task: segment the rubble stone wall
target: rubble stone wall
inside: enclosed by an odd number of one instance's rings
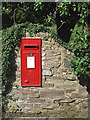
[[[48,34],[49,33],[38,33],[37,36],[41,37],[42,41],[42,83],[42,87],[21,87],[21,63],[20,50],[15,52],[17,56],[16,59],[16,63],[17,69],[15,75],[16,73],[16,77],[15,80],[12,85],[12,89],[9,94],[10,95],[12,95],[14,99],[18,99],[14,102],[13,100],[9,100],[8,107],[10,111],[12,111],[16,109],[18,109],[19,112],[33,112],[37,110],[41,111],[54,110],[58,110],[60,109],[60,105],[64,105],[67,103],[75,103],[75,104],[78,108],[78,104],[83,102],[87,100],[88,98],[88,93],[86,89],[86,88],[79,84],[79,82],[76,76],[70,71],[69,62],[72,57],[73,59],[73,53],[72,53],[66,49],[61,46],[51,38],[46,38]],[[14,79],[13,77],[12,79]]]

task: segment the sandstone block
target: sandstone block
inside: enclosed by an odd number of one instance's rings
[[[30,90],[22,90],[20,91],[23,96],[27,96],[31,98],[38,98],[39,96],[39,91],[34,90],[36,91]]]
[[[42,57],[46,55],[47,54],[43,52],[42,55]]]
[[[42,105],[43,110],[44,109],[53,110],[54,109],[52,105],[50,106],[51,105],[45,106],[47,105]]]
[[[78,93],[72,93],[71,96],[71,98],[81,98],[82,96]]]
[[[67,78],[68,80],[73,81],[77,80],[77,77],[74,75],[68,75]]]
[[[46,79],[47,82],[53,82],[51,83],[55,84],[58,83],[56,84],[60,83],[60,84],[65,82],[65,80],[64,79],[60,79],[56,78],[55,79],[51,78],[52,79]]]
[[[52,98],[57,98],[61,99],[64,98],[64,94],[63,90],[59,90],[51,89],[47,89],[43,91],[42,90],[40,96],[44,98],[49,98],[54,99]]]
[[[60,62],[56,61],[52,61],[47,63],[46,62],[46,66],[50,68],[56,67],[57,69],[60,65]]]
[[[42,39],[42,45],[49,45],[51,44],[47,41],[43,41]]]
[[[66,93],[70,93],[75,91],[75,89],[68,89],[67,88]]]
[[[61,54],[61,52],[51,51],[46,54],[49,56],[56,56]]]
[[[66,58],[63,58],[63,65],[66,67],[70,67],[69,62],[71,61]]]
[[[22,105],[21,103],[21,108],[25,110],[25,109],[28,110],[32,110],[33,108],[33,104],[27,104],[23,103]]]
[[[27,103],[39,103],[43,104],[45,101],[45,99],[41,98],[32,98],[28,97],[27,99]]]
[[[49,88],[50,87],[54,87],[54,84],[50,82],[43,82],[43,87]]]
[[[51,76],[52,74],[51,70],[47,69],[44,69],[42,72],[43,75]]]
[[[55,84],[55,87],[58,88],[62,89],[66,89],[70,88],[71,89],[76,88],[76,84],[71,84],[63,83],[61,84]]]
[[[50,60],[57,59],[55,57],[43,57],[42,60]]]
[[[47,50],[51,50],[51,47],[50,46],[46,46],[42,48],[43,51]]]

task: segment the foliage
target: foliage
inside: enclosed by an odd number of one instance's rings
[[[80,18],[82,19],[80,20],[81,22],[81,23],[85,23],[83,22],[86,20],[86,18],[88,15],[90,11],[89,12],[89,7],[90,3],[89,2],[85,3],[87,2],[58,2],[57,7],[58,5],[58,11],[61,17],[62,15],[62,17],[65,16],[63,17],[68,16],[72,16],[72,12],[74,17],[75,14],[77,14],[79,18]],[[84,20],[84,21],[82,21],[81,20],[82,20]]]
[[[47,20],[46,20],[49,14],[53,13],[53,12],[55,8],[55,3],[51,2],[44,3],[40,2],[17,2],[13,3],[12,1],[11,3],[5,2],[7,3],[2,3],[2,16],[3,22],[2,20],[3,26],[3,28],[6,28],[12,26],[12,25],[18,23],[16,24],[25,23],[27,21],[32,23],[47,24],[48,24]],[[52,24],[51,21],[49,22],[50,26]]]
[[[83,79],[88,80],[89,80],[90,76],[90,71],[89,73],[90,65],[89,63],[90,59],[90,54],[89,50],[90,52],[89,48],[90,44],[89,41],[90,37],[88,36],[88,32],[85,32],[85,30],[79,31],[77,30],[75,33],[75,35],[71,41],[70,46],[69,46],[72,51],[75,55],[73,60],[71,62],[72,72],[73,70],[78,77],[83,77]]]

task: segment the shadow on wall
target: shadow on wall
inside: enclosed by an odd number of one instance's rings
[[[87,78],[86,80],[84,76],[82,76],[78,78],[79,82],[80,85],[88,87],[87,88],[87,91],[89,95],[90,93],[90,80]]]
[[[13,54],[13,57],[11,58],[10,59],[11,64],[10,65],[11,72],[7,78],[7,82],[8,80],[6,87],[6,94],[7,94],[11,91],[13,86],[13,82],[17,81],[16,80],[16,69],[17,71],[16,58],[17,56],[14,49],[11,54]]]

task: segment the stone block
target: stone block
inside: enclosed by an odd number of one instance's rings
[[[52,74],[51,70],[47,69],[44,69],[42,72],[43,75],[51,76]]]
[[[18,57],[16,59],[17,64],[19,65],[21,63],[21,59],[22,58]]]
[[[71,61],[69,59],[65,58],[63,58],[63,65],[66,67],[70,67],[69,62]]]
[[[42,88],[43,87],[47,87],[45,88],[54,87],[54,84],[50,82],[43,82]]]
[[[27,90],[26,88],[26,90],[24,89],[22,90],[20,90],[21,95],[27,96],[31,98],[39,98],[39,91],[35,90],[36,91],[31,90]]]
[[[55,57],[43,57],[42,60],[50,60],[57,59]]]
[[[72,93],[71,96],[71,98],[82,98],[82,96],[78,93]]]
[[[15,51],[15,52],[18,58],[19,57],[21,56],[20,50],[19,51]]]
[[[85,99],[85,97],[88,98],[88,92],[82,92],[81,94]]]
[[[21,106],[21,108],[25,110],[25,109],[28,110],[32,110],[33,108],[33,104],[28,104],[22,103]]]
[[[60,100],[60,103],[71,103],[75,102],[75,100],[70,98],[66,98],[65,100]]]
[[[75,89],[68,89],[64,92],[69,93],[70,93],[75,91]]]
[[[63,99],[64,98],[64,94],[63,90],[50,89],[47,89],[43,91],[42,90],[40,96],[43,98],[52,98],[50,99],[56,98]]]
[[[21,77],[21,72],[17,71],[16,72],[16,77],[19,78]]]
[[[45,99],[43,98],[32,98],[28,97],[26,102],[29,103],[39,103],[43,104],[45,101]]]
[[[49,105],[44,105],[46,104],[42,105],[42,107],[43,109],[52,110],[54,109],[52,105],[51,106]]]
[[[46,55],[47,54],[43,52],[42,55],[42,57]]]
[[[66,78],[66,74],[68,73],[64,72],[57,72],[56,75],[56,77],[61,77]]]
[[[62,103],[71,103],[75,102],[75,100],[70,98],[67,98],[63,99],[54,99],[54,103],[56,103],[60,105]]]
[[[42,39],[42,45],[49,45],[51,44],[47,41],[43,41]]]
[[[60,62],[58,61],[50,61],[52,62],[48,62],[47,61],[46,66],[50,68],[56,67],[57,69],[60,65]]]
[[[42,64],[43,67],[45,64],[45,62],[43,60],[41,64]]]
[[[78,80],[76,76],[74,75],[68,75],[67,78],[67,80],[73,81]]]
[[[61,54],[60,50],[59,52],[53,51],[51,51],[47,53],[47,56],[57,56]]]
[[[60,84],[65,82],[65,80],[64,79],[60,79],[56,78],[55,79],[51,78],[52,79],[46,79],[47,82],[52,82],[53,84],[60,83]]]
[[[55,84],[55,87],[61,89],[66,89],[70,88],[71,89],[76,88],[76,84],[71,84],[64,83],[60,84]]]
[[[42,48],[43,51],[47,50],[51,50],[51,47],[50,46],[46,46]]]

